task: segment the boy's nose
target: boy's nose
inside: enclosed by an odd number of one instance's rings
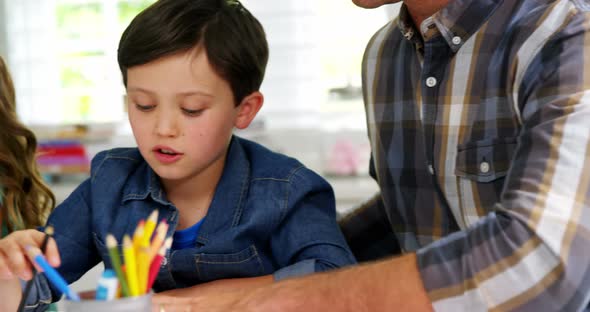
[[[177,135],[178,134],[178,130],[177,123],[173,117],[174,116],[167,116],[164,114],[160,114],[156,123],[155,128],[155,133],[159,136],[169,137],[173,137]]]

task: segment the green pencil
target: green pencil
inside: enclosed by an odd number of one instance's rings
[[[129,290],[125,276],[122,271],[122,267],[120,261],[120,255],[118,249],[116,240],[112,234],[108,234],[106,238],[106,242],[112,266],[116,274],[118,279],[121,286],[121,290],[124,297],[130,296]]]

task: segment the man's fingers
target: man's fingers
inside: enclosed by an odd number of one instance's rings
[[[173,304],[159,303],[161,304],[152,305],[152,312],[190,312],[194,311],[191,305],[189,304]]]
[[[191,302],[191,298],[162,295],[155,294],[152,298],[152,303],[157,304],[163,303],[166,304],[183,304]]]
[[[191,299],[193,298],[177,297],[161,295],[154,295],[152,298],[152,312],[189,312],[193,311],[192,306],[196,303]]]

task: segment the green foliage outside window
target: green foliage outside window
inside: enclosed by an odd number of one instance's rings
[[[84,37],[96,37],[102,33],[102,30],[100,26],[104,24],[101,6],[101,3],[92,3],[76,4],[66,2],[57,5],[56,10],[57,25],[58,33],[60,38],[77,39],[84,39]]]
[[[105,111],[103,102],[98,96],[103,92],[116,92],[112,90],[104,90],[105,80],[114,78],[109,71],[118,71],[117,67],[113,65],[112,56],[116,48],[115,44],[120,36],[122,31],[137,14],[156,0],[130,0],[126,1],[104,0],[90,0],[84,1],[58,0],[56,6],[56,20],[58,44],[60,84],[62,93],[63,115],[66,122],[81,122],[107,120],[113,116]],[[116,9],[116,15],[110,17],[107,13],[114,12]]]
[[[139,0],[135,1],[120,1],[118,5],[119,19],[120,24],[125,26],[130,23],[131,20],[142,10],[150,5],[156,1],[154,0]]]

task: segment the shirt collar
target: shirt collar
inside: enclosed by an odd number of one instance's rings
[[[406,39],[415,43],[416,39],[421,42],[423,37],[427,41],[438,34],[441,34],[454,53],[489,19],[489,18],[504,0],[452,0],[448,5],[424,21],[420,26],[420,30],[416,29],[405,4],[403,4],[400,10],[398,26]],[[433,26],[436,27],[437,32],[432,32]],[[422,34],[422,36],[417,36],[416,34]]]
[[[414,26],[414,24],[405,4],[403,4],[400,9],[398,21],[398,26],[402,34],[405,38],[407,40],[417,43],[416,41],[420,41],[419,34],[417,30]]]
[[[240,219],[244,196],[247,192],[250,173],[250,164],[243,148],[238,138],[234,136],[230,142],[223,172],[215,190],[214,196],[210,205],[205,219],[201,226],[197,241],[205,245],[210,234],[228,229],[237,225]],[[173,204],[168,201],[160,181],[157,175],[149,165],[144,161],[140,166],[129,178],[123,197],[123,202],[131,200],[145,200],[149,195],[154,201],[163,205],[173,207]]]
[[[218,232],[227,230],[238,225],[240,221],[241,213],[246,200],[245,195],[248,191],[250,176],[250,163],[243,147],[240,143],[240,139],[234,136],[230,142],[223,172],[216,188],[215,193],[206,216],[200,230],[196,241],[202,244],[206,244],[210,235]]]
[[[144,200],[149,196],[155,201],[163,205],[172,205],[167,199],[164,192],[159,178],[157,175],[144,159],[143,161],[131,175],[128,179],[125,188],[122,200],[123,203],[132,200]]]

